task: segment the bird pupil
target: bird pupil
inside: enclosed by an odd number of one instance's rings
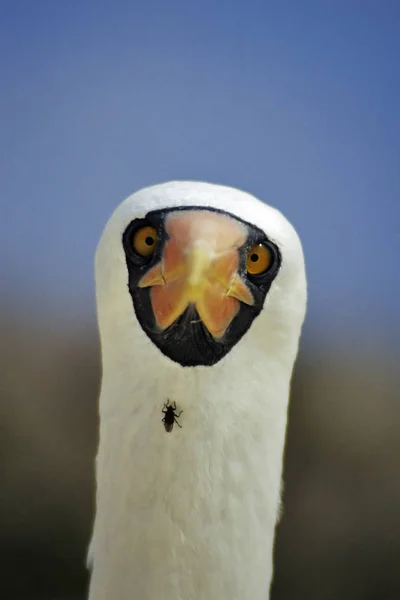
[[[148,246],[152,246],[154,243],[154,238],[150,236],[147,236],[145,240],[145,242]]]
[[[250,258],[252,262],[257,262],[259,258],[257,254],[253,253]]]

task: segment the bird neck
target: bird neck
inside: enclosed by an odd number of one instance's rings
[[[278,518],[289,384],[293,361],[287,359],[288,352],[255,354],[239,346],[213,368],[183,368],[158,354],[151,361],[143,360],[134,370],[128,356],[103,355],[103,378],[100,402],[100,442],[97,463],[97,509],[90,555],[92,566],[90,600],[128,599],[135,597],[145,600],[245,600],[266,600],[272,576],[272,558],[275,527]],[[181,430],[176,424],[170,433],[164,429],[162,408],[167,400],[176,404]]]

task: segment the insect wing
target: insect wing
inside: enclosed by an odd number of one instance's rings
[[[164,425],[166,432],[171,432],[173,428],[173,423],[174,422],[170,423],[166,421],[165,420]]]

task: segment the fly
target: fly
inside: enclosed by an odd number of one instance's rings
[[[171,432],[175,422],[181,429],[182,427],[177,420],[180,416],[182,414],[183,410],[176,414],[176,403],[170,404],[168,399],[164,406],[162,412],[164,415],[162,421],[167,432]]]

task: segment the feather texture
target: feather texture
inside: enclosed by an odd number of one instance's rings
[[[306,285],[303,255],[299,238],[287,220],[277,211],[244,192],[211,184],[188,182],[171,182],[142,190],[131,196],[117,208],[106,227],[96,253],[96,281],[98,316],[102,349],[103,375],[100,399],[100,441],[97,462],[97,500],[95,524],[89,555],[92,572],[89,600],[249,600],[267,599],[272,576],[272,558],[275,528],[279,512],[282,466],[290,382],[306,306]],[[123,232],[133,218],[142,217],[150,210],[191,205],[222,209],[261,228],[278,246],[282,255],[282,266],[268,293],[264,308],[245,335],[222,361],[210,367],[183,367],[164,356],[145,334],[136,319],[127,285],[127,272],[121,240]],[[172,433],[165,432],[162,409],[167,400],[176,403],[181,428],[175,427]]]

